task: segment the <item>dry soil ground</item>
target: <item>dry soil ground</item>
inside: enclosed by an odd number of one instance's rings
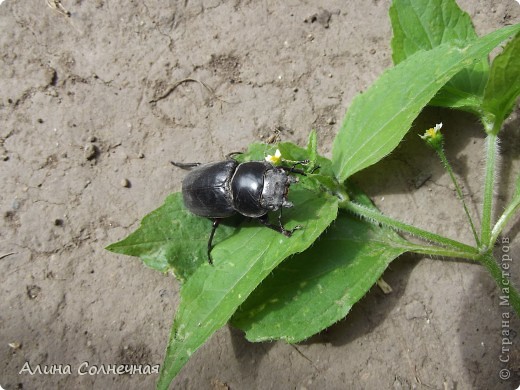
[[[168,194],[179,189],[184,172],[172,168],[168,160],[206,162],[220,159],[228,152],[242,150],[253,141],[280,139],[303,144],[311,128],[318,130],[321,151],[330,156],[331,142],[354,95],[366,89],[391,62],[388,1],[260,1],[62,1],[67,14],[48,7],[45,1],[5,1],[0,6],[0,184],[0,256],[1,287],[0,316],[0,384],[3,388],[122,389],[153,388],[157,375],[78,375],[77,368],[84,362],[97,366],[117,363],[160,364],[180,290],[176,280],[148,269],[136,259],[106,252],[104,247],[134,231],[143,215],[160,206]],[[483,268],[472,264],[407,255],[396,260],[384,276],[394,292],[387,296],[375,287],[346,319],[297,347],[281,343],[249,344],[237,330],[224,327],[196,353],[174,382],[175,388],[200,389],[409,389],[514,389],[520,384],[519,337],[507,363],[499,362],[502,323],[498,289]],[[472,238],[448,178],[433,155],[421,143],[416,134],[442,120],[447,134],[448,151],[474,214],[482,201],[483,131],[474,116],[428,108],[396,152],[355,178],[386,214],[470,243]],[[513,0],[491,1],[460,0],[459,4],[473,17],[479,35],[520,20],[520,5]],[[496,189],[499,210],[510,197],[513,179],[519,170],[520,140],[518,109],[502,135],[501,185]],[[18,374],[26,362],[35,365],[71,364],[71,375]],[[511,256],[520,262],[519,220],[503,233],[511,240]],[[197,79],[214,90],[214,94],[197,82],[184,82],[165,97],[165,92],[183,79]],[[502,382],[498,375],[501,368],[510,369],[512,377]],[[520,268],[514,266],[514,279],[520,283]],[[519,321],[509,323],[514,338]]]

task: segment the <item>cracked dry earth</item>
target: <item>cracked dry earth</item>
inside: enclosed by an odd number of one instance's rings
[[[179,190],[183,172],[172,168],[168,160],[206,162],[221,159],[228,152],[242,150],[251,142],[286,140],[303,144],[311,128],[317,129],[322,153],[330,156],[331,142],[354,95],[366,89],[391,62],[388,1],[313,1],[229,1],[62,1],[63,9],[48,7],[45,1],[4,1],[0,4],[0,120],[0,270],[2,275],[0,309],[0,386],[7,389],[75,388],[120,389],[152,388],[158,375],[79,375],[77,369],[84,361],[91,365],[161,363],[180,288],[173,278],[145,268],[138,260],[105,252],[104,247],[134,231],[143,215],[160,206],[168,193]],[[277,342],[249,344],[235,328],[223,327],[196,353],[174,382],[174,388],[199,389],[388,389],[514,389],[520,382],[520,354],[517,346],[510,352],[508,365],[499,362],[502,323],[498,288],[482,268],[473,264],[405,255],[395,261],[384,277],[394,290],[387,296],[374,287],[346,319],[296,347]],[[472,238],[447,176],[415,134],[442,120],[447,133],[448,155],[462,181],[471,212],[475,214],[481,203],[483,132],[473,116],[437,109],[426,109],[395,153],[355,178],[383,211],[397,218],[469,243]],[[472,16],[479,35],[519,21],[520,7],[515,1],[459,1],[460,6]],[[511,196],[514,178],[520,169],[519,117],[517,109],[503,132],[501,184],[497,189],[497,213]],[[32,366],[71,365],[71,374],[50,375],[19,373],[27,361]],[[520,261],[519,220],[503,232],[511,241],[511,255]],[[511,379],[502,382],[497,375],[504,366],[511,370]],[[520,285],[520,267],[513,265],[513,279]],[[509,323],[514,337],[518,329],[518,318]]]

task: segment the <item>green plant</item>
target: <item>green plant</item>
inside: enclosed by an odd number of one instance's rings
[[[175,317],[157,388],[165,389],[194,352],[217,330],[228,321],[244,331],[249,341],[282,339],[292,343],[306,339],[341,319],[380,277],[391,261],[405,252],[469,259],[484,265],[503,291],[507,291],[514,310],[520,314],[520,296],[501,271],[493,256],[492,249],[498,235],[520,207],[520,176],[517,182],[515,195],[496,223],[492,225],[493,190],[496,178],[497,137],[504,121],[511,112],[520,92],[520,25],[509,26],[479,38],[475,34],[468,15],[460,10],[453,0],[417,1],[395,0],[390,11],[394,35],[392,42],[394,67],[388,70],[365,92],[354,99],[334,141],[332,159],[328,160],[317,153],[316,132],[311,132],[307,148],[301,148],[288,142],[273,146],[254,143],[241,158],[245,160],[259,160],[279,149],[285,160],[311,160],[309,166],[319,165],[321,170],[301,178],[300,183],[291,187],[290,199],[295,205],[283,215],[288,229],[300,224],[303,228],[288,239],[253,222],[221,227],[216,233],[212,267],[206,261],[206,245],[210,222],[190,214],[184,207],[179,193],[170,195],[163,206],[144,217],[140,227],[126,238],[107,247],[111,251],[139,257],[148,266],[162,272],[172,271],[181,283],[181,301]],[[469,111],[479,117],[487,134],[486,169],[480,235],[467,212],[476,245],[472,246],[406,224],[384,215],[373,206],[369,198],[348,181],[351,176],[385,157],[398,145],[422,109],[429,104]],[[517,33],[491,65],[485,57],[493,48]],[[444,153],[442,139],[434,147],[451,176],[455,179]],[[397,233],[411,234],[423,240],[424,244],[414,244]],[[426,136],[428,140],[440,135],[432,129]]]

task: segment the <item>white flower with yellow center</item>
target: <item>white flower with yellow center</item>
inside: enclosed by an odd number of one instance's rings
[[[281,161],[281,157],[282,157],[281,153],[279,149],[277,149],[274,155],[269,155],[264,159],[268,162],[276,165],[277,164]]]

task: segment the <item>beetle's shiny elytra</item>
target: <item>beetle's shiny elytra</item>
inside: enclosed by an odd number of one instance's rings
[[[232,204],[232,198],[229,188],[230,180],[238,164],[234,159],[226,161],[207,164],[196,168],[185,177],[182,183],[182,192],[184,203],[187,209],[193,213],[199,216],[211,218],[226,218],[235,214],[236,212]]]
[[[187,209],[194,214],[214,220],[208,243],[208,262],[213,263],[210,254],[215,231],[221,219],[230,217],[237,214],[258,219],[264,225],[288,237],[299,227],[289,230],[285,229],[281,221],[281,213],[282,207],[288,208],[294,206],[287,199],[288,190],[291,184],[297,182],[296,178],[287,174],[291,172],[305,174],[301,171],[293,168],[277,167],[266,161],[256,161],[240,163],[231,158],[227,160],[203,165],[197,164],[189,164],[171,163],[182,168],[197,166],[184,179],[182,185],[183,200]],[[278,226],[269,223],[268,212],[280,210]]]

